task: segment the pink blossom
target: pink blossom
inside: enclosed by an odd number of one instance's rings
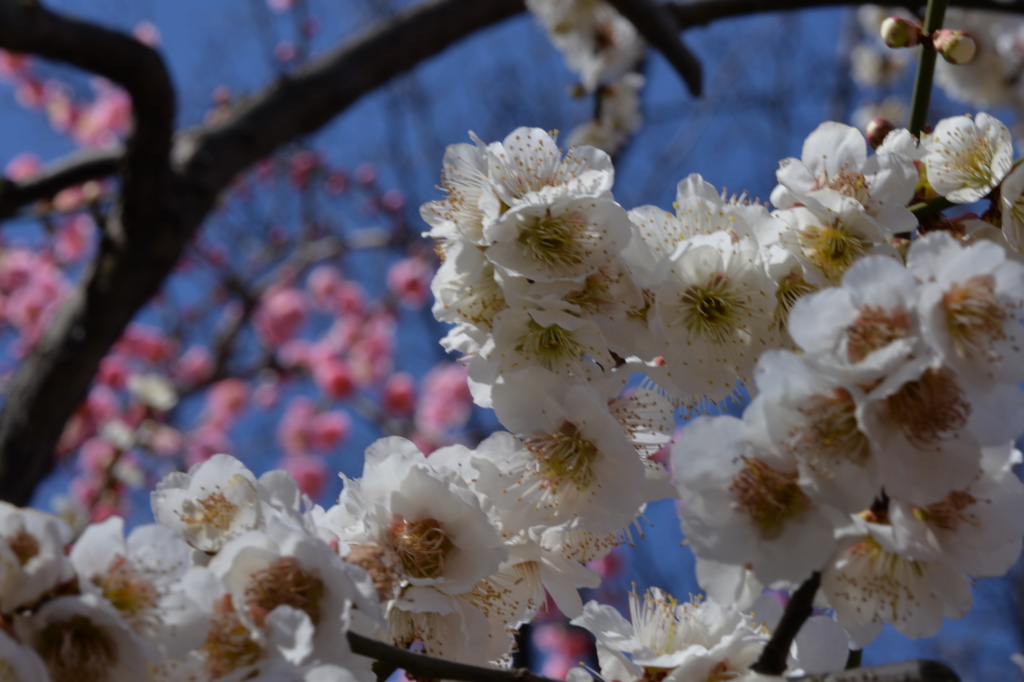
[[[11,52],[4,50],[0,50],[0,80],[10,82],[14,82],[27,77],[27,73],[30,63],[29,59],[25,54]]]
[[[87,199],[81,185],[65,189],[55,195],[52,201],[54,208],[59,211],[71,211],[82,207]]]
[[[11,248],[0,252],[0,289],[6,292],[10,292],[26,286],[32,273],[36,270],[38,263],[38,257],[33,253],[23,248]]]
[[[352,374],[345,362],[339,359],[332,359],[313,364],[313,377],[316,384],[326,395],[334,399],[344,399],[351,395],[354,389],[354,383]]]
[[[131,99],[125,91],[103,79],[95,79],[92,85],[97,97],[84,107],[75,121],[72,136],[75,141],[84,146],[108,146],[116,143],[118,139],[127,132],[131,119]]]
[[[307,17],[303,19],[301,28],[304,36],[311,37],[317,35],[320,31],[321,27],[320,22],[316,17]]]
[[[310,426],[310,436],[311,446],[318,451],[329,451],[347,439],[351,430],[351,420],[346,412],[339,410],[321,413],[313,417]]]
[[[253,392],[252,400],[255,405],[262,408],[267,409],[274,406],[277,402],[279,397],[279,390],[277,384],[268,382],[259,384]]]
[[[280,363],[286,368],[300,368],[308,366],[312,349],[312,344],[308,341],[304,339],[293,339],[281,345],[277,353]]]
[[[310,295],[313,304],[318,310],[327,311],[332,309],[335,301],[339,295],[344,280],[340,272],[336,267],[328,265],[320,265],[311,272],[306,281],[306,287]]]
[[[85,471],[96,474],[104,474],[109,468],[116,453],[115,447],[108,441],[102,438],[91,438],[81,445],[78,463]]]
[[[179,431],[173,428],[161,425],[155,429],[149,441],[149,445],[156,454],[162,456],[170,456],[176,454],[181,450],[183,443],[183,436]]]
[[[306,186],[312,174],[320,165],[320,160],[318,155],[314,152],[307,150],[301,150],[293,155],[289,162],[289,178],[293,185],[298,188],[302,188]],[[291,58],[295,58],[293,53]],[[294,52],[294,46],[292,48]]]
[[[354,177],[357,182],[363,185],[370,185],[374,183],[377,177],[377,169],[373,164],[367,163],[362,163],[354,170]]]
[[[307,453],[311,447],[312,434],[311,429],[316,412],[311,400],[305,397],[298,397],[290,402],[278,426],[277,435],[279,444],[287,455],[293,456]]]
[[[277,60],[283,63],[287,63],[293,61],[297,55],[297,46],[291,41],[286,40],[278,43],[274,49],[274,55]]]
[[[472,407],[472,400],[467,381],[467,368],[461,364],[445,362],[436,366],[424,377],[421,391],[416,408],[416,420],[417,428],[429,434],[440,434],[450,429],[460,427],[468,421]]]
[[[382,197],[380,203],[385,210],[391,212],[399,212],[404,206],[406,202],[404,193],[397,189],[393,189],[386,192]]]
[[[86,405],[89,417],[96,423],[103,423],[119,416],[121,409],[120,402],[116,394],[110,387],[101,384],[93,387],[86,398]]]
[[[276,12],[284,12],[292,8],[298,0],[267,0],[267,3],[270,8]]]
[[[278,465],[291,475],[298,484],[300,491],[312,498],[319,497],[329,476],[327,465],[321,458],[305,455],[285,457]]]
[[[65,84],[52,79],[45,82],[43,94],[44,98],[43,104],[51,127],[57,132],[64,134],[70,131],[80,114],[73,100],[73,91]]]
[[[158,47],[161,41],[161,36],[159,31],[155,25],[147,21],[141,21],[135,25],[132,32],[133,36],[140,42],[150,47]]]
[[[366,297],[365,290],[358,283],[345,280],[340,287],[337,299],[338,308],[339,312],[357,315],[363,315],[365,311],[365,301]]]
[[[387,283],[390,290],[398,299],[405,308],[415,309],[421,307],[430,298],[430,285],[433,274],[430,268],[421,258],[411,257],[399,261],[392,265],[387,274]]]
[[[25,152],[14,157],[5,167],[4,174],[7,178],[16,182],[20,182],[28,179],[38,173],[42,166],[42,160],[36,155],[29,152]]]
[[[243,379],[231,378],[218,382],[212,386],[207,394],[206,405],[206,411],[209,421],[219,425],[226,425],[233,421],[246,407],[248,400],[249,386]]]
[[[128,377],[131,371],[127,361],[124,357],[115,354],[106,357],[101,361],[97,376],[97,379],[102,383],[114,388],[124,388]]]
[[[44,87],[42,83],[35,79],[31,78],[26,78],[18,82],[15,92],[16,101],[23,107],[27,109],[38,109],[43,106],[44,98]]]
[[[115,346],[116,350],[130,356],[136,357],[153,362],[160,362],[170,358],[174,350],[174,342],[168,338],[158,329],[133,322],[126,330],[124,334]]]
[[[78,261],[86,255],[95,233],[95,224],[90,215],[84,213],[80,213],[68,217],[62,220],[62,225],[57,233],[54,251],[57,261],[63,263],[72,263]]]
[[[214,454],[227,453],[231,450],[231,444],[225,432],[215,425],[204,425],[191,432],[186,449],[186,460],[189,466],[206,461],[211,458]]]
[[[409,373],[399,372],[389,376],[385,383],[383,393],[383,405],[385,410],[391,414],[404,416],[412,413],[416,398],[415,380]]]
[[[302,292],[294,287],[271,288],[265,295],[255,317],[255,327],[265,342],[272,347],[277,347],[294,336],[306,319],[306,301]]]
[[[207,378],[212,370],[212,359],[209,351],[205,346],[193,345],[178,359],[174,369],[174,375],[192,383],[198,383]]]
[[[348,183],[348,179],[344,172],[338,171],[330,172],[325,180],[325,190],[332,196],[339,196],[347,190]]]

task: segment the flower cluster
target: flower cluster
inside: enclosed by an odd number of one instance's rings
[[[1023,414],[1020,329],[1024,292],[1024,266],[1007,255],[1024,226],[1017,213],[1024,176],[1013,170],[1008,130],[999,121],[983,114],[944,120],[918,143],[906,130],[892,130],[870,155],[862,133],[838,123],[824,123],[806,140],[801,158],[782,160],[771,199],[778,209],[720,195],[696,174],[679,183],[674,214],[650,205],[627,211],[613,201],[611,161],[597,149],[576,146],[564,154],[543,130],[519,128],[500,143],[450,146],[444,162],[445,198],[421,209],[445,260],[433,283],[437,318],[455,324],[442,344],[465,354],[474,401],[493,410],[511,434],[499,434],[507,451],[474,459],[473,485],[490,499],[513,530],[562,523],[596,536],[622,533],[644,504],[666,495],[665,472],[649,455],[668,441],[675,422],[668,404],[698,406],[736,394],[739,386],[759,392],[742,417],[699,417],[683,431],[671,454],[684,531],[698,557],[698,577],[714,599],[747,608],[763,587],[794,588],[815,572],[823,572],[823,601],[860,644],[871,639],[884,621],[912,636],[932,634],[945,616],[958,617],[970,606],[969,576],[1000,575],[1020,555],[1024,488],[1010,470],[1020,456],[1012,446]],[[987,221],[970,214],[907,243],[920,221],[908,206],[938,196],[959,204],[990,198]]]
[[[95,682],[238,680],[249,679],[329,680],[374,680],[369,660],[351,653],[345,634],[350,631],[371,636],[383,625],[372,580],[364,570],[342,560],[346,550],[313,520],[318,511],[284,472],[269,472],[258,479],[236,459],[221,454],[187,472],[168,476],[151,496],[156,524],[137,527],[126,536],[123,520],[117,516],[90,526],[72,543],[72,529],[58,518],[32,510],[0,505],[0,554],[4,555],[0,605],[5,626],[0,636],[0,661],[8,678],[37,681],[76,679]]]

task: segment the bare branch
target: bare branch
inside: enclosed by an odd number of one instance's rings
[[[33,0],[0,0],[0,47],[12,51],[33,53],[102,75],[126,88],[133,101],[133,124],[120,162],[122,193],[107,222],[96,259],[12,380],[0,419],[0,498],[22,505],[29,503],[36,485],[53,467],[55,446],[67,420],[84,397],[99,364],[140,307],[155,293],[178,259],[185,242],[170,217],[177,214],[169,161],[176,99],[166,67],[157,52],[124,34],[49,12]]]
[[[655,0],[607,0],[615,9],[634,25],[638,32],[642,34],[648,43],[660,51],[686,83],[691,95],[698,98],[702,92],[702,67],[696,56],[688,49],[679,36],[680,30],[668,5],[663,4]]]
[[[16,182],[0,178],[0,221],[15,215],[20,208],[37,201],[49,199],[64,189],[102,178],[116,173],[125,150],[119,147],[101,150],[89,150],[74,154],[45,167],[33,177],[21,182]]]
[[[802,626],[813,613],[813,602],[821,581],[820,572],[814,572],[791,596],[782,617],[756,663],[752,667],[753,671],[766,675],[782,675],[787,667],[787,659],[792,644]]]

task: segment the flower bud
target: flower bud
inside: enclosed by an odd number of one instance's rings
[[[876,118],[869,122],[865,129],[865,137],[873,149],[878,149],[881,145],[888,134],[897,128],[894,123],[884,118]]]
[[[896,16],[890,16],[883,21],[880,28],[881,38],[889,48],[899,48],[912,47],[918,44],[922,35],[921,28],[909,20]]]
[[[977,50],[976,42],[964,30],[940,29],[932,35],[933,44],[937,52],[948,62],[954,64],[966,64],[973,60]]]

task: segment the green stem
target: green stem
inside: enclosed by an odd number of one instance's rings
[[[943,197],[940,196],[926,201],[911,205],[909,209],[918,219],[941,211],[956,205],[956,204]]]
[[[929,36],[941,27],[947,4],[947,0],[929,0],[923,29],[925,36],[916,74],[911,103],[909,130],[912,135],[918,138],[925,125],[929,104],[937,53],[931,44]]]

